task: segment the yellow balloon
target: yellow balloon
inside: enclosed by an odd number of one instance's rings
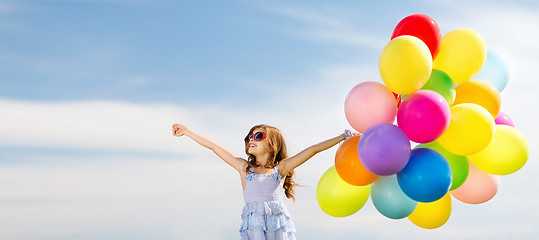
[[[403,35],[393,39],[387,44],[383,50],[379,60],[379,70],[383,81],[390,90],[401,95],[408,95],[420,89],[429,79],[432,69],[432,56],[426,44],[419,38],[407,35]]]
[[[353,214],[361,209],[365,204],[368,199],[370,192],[370,185],[364,186],[354,186],[347,183],[340,178],[334,166],[331,166],[323,175],[319,181],[316,192],[317,200],[320,207],[324,212],[331,216],[338,217],[345,217]]]
[[[448,220],[451,214],[452,202],[450,194],[448,192],[445,196],[438,200],[430,203],[419,202],[416,208],[408,217],[409,220],[416,225],[422,228],[429,229],[434,229],[439,227],[445,224]]]
[[[451,118],[449,126],[438,140],[438,141],[442,147],[453,154],[465,156],[477,153],[487,147],[492,140],[495,129],[495,123],[494,119],[486,109],[476,104],[470,103],[463,103],[451,107]]]
[[[479,72],[486,58],[487,49],[485,41],[477,31],[467,28],[461,28],[452,31],[443,36],[440,50],[434,62],[433,68],[441,70],[448,74],[456,85],[470,79]]]
[[[501,104],[501,97],[500,93],[494,85],[486,81],[480,80],[470,80],[465,82],[458,85],[455,89],[456,93],[456,97],[453,105],[464,103],[474,103],[483,107],[488,110],[491,115],[495,118],[497,117],[500,110]]]
[[[488,173],[496,175],[505,175],[513,173],[522,168],[527,161],[529,154],[529,145],[526,138],[516,129],[510,126],[504,125],[496,125],[495,133],[492,141],[485,149],[478,153],[468,156],[469,160],[480,169]]]

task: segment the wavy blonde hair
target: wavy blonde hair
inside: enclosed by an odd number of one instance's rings
[[[287,150],[285,141],[283,136],[280,130],[272,126],[264,124],[260,124],[252,127],[247,135],[248,137],[255,129],[259,128],[264,129],[266,137],[268,141],[269,145],[269,151],[270,157],[264,167],[267,168],[272,168],[276,166],[281,160],[288,158]],[[294,188],[296,184],[293,178],[294,174],[294,170],[291,170],[286,176],[283,186],[285,193],[286,197],[295,200],[294,192],[295,192]],[[261,165],[256,161],[256,159],[254,155],[248,153],[249,144],[249,139],[245,138],[245,151],[248,156],[248,162],[245,168],[245,172],[248,174],[251,167],[255,168]]]

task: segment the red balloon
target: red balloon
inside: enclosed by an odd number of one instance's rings
[[[404,18],[399,22],[395,28],[391,38],[392,39],[402,35],[409,35],[414,36],[422,40],[428,47],[431,53],[433,61],[435,59],[440,49],[442,36],[439,27],[435,21],[430,16],[423,14],[414,14]]]
[[[401,95],[398,94],[394,92],[392,92],[397,102],[397,107],[399,107],[401,103],[402,99]]]

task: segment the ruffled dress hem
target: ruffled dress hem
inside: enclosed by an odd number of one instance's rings
[[[286,232],[295,232],[296,230],[289,214],[283,202],[279,200],[275,201],[257,201],[247,202],[243,209],[242,216],[242,224],[240,228],[240,232],[244,232],[253,229],[265,231],[276,231],[283,230]]]

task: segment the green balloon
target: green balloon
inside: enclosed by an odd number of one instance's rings
[[[455,189],[459,187],[464,183],[468,176],[469,172],[469,167],[468,160],[466,156],[456,155],[447,151],[436,141],[424,144],[420,144],[416,147],[425,147],[430,148],[438,152],[444,156],[450,165],[452,172],[453,177],[451,186],[450,191]]]
[[[318,203],[321,209],[330,216],[339,217],[345,217],[353,214],[361,209],[365,204],[369,197],[370,191],[370,185],[364,186],[358,186],[350,185],[340,178],[334,166],[332,166],[321,177],[317,186],[316,193]]]
[[[452,80],[449,75],[442,71],[437,69],[433,69],[429,79],[425,85],[420,89],[427,90],[431,90],[436,92],[443,96],[450,106],[452,106],[455,100],[456,93],[454,84]]]

